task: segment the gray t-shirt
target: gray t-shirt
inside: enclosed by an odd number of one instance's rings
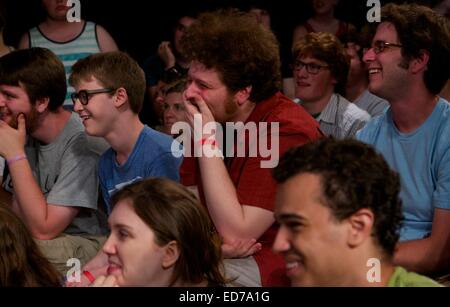
[[[79,212],[70,225],[65,229],[64,233],[78,235],[86,234],[95,235],[103,234],[99,225],[99,216],[97,212],[98,190],[98,175],[97,166],[99,156],[90,150],[84,128],[78,115],[72,113],[71,117],[58,137],[51,144],[43,145],[30,137],[25,148],[27,157],[34,175],[48,203],[55,205],[81,208]],[[5,181],[5,189],[13,193],[10,178]]]
[[[366,111],[373,117],[377,116],[383,113],[385,109],[389,106],[389,103],[385,100],[375,95],[374,95],[367,90],[365,90],[358,98],[353,101],[353,103],[357,105],[360,108]]]

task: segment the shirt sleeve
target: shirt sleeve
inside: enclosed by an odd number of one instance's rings
[[[444,153],[442,157],[437,165],[436,169],[437,175],[436,188],[433,194],[433,203],[435,208],[446,209],[450,210],[450,143],[447,142],[447,148],[444,149]]]

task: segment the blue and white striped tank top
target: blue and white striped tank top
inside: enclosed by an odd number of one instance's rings
[[[72,103],[69,95],[75,91],[73,87],[69,86],[68,81],[71,71],[71,69],[77,60],[84,58],[92,54],[100,52],[100,49],[96,33],[96,23],[86,21],[80,34],[75,38],[67,42],[56,42],[48,38],[42,33],[38,27],[33,28],[29,30],[30,47],[40,47],[49,49],[57,55],[64,65],[67,81],[67,93],[64,105],[65,107],[72,108]]]

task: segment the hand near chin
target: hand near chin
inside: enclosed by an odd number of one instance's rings
[[[18,128],[14,129],[5,122],[0,119],[0,155],[7,159],[18,155],[23,153],[26,140],[26,133],[25,116],[22,114],[20,114],[17,119],[18,123]]]
[[[205,101],[200,96],[195,94],[188,97],[187,98],[186,91],[183,95],[183,99],[185,110],[186,119],[190,126],[194,128],[201,128],[203,133],[206,130],[212,130],[203,128],[209,123],[215,123],[214,117],[211,111]]]
[[[106,275],[108,276],[100,275],[91,285],[91,287],[119,287],[118,283],[117,285],[117,280],[115,276],[113,275]]]

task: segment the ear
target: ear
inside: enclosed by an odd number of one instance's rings
[[[36,110],[40,113],[44,113],[43,112],[48,109],[49,101],[49,97],[43,97],[45,98],[40,98],[36,100],[35,106],[34,106]]]
[[[128,102],[128,95],[126,89],[122,87],[121,87],[117,89],[113,97],[114,101],[114,105],[116,108],[120,108],[121,107],[127,102]]]
[[[167,269],[175,265],[175,264],[179,258],[180,254],[180,252],[178,244],[176,241],[170,241],[165,247],[165,249],[162,264],[163,269]]]
[[[350,247],[357,247],[367,241],[365,240],[371,239],[371,235],[373,227],[374,221],[374,215],[372,211],[368,209],[364,208],[359,210],[350,217],[348,218],[349,228],[347,242]]]
[[[429,51],[427,50],[422,49],[421,51],[420,49],[419,55],[418,57],[411,60],[410,62],[410,66],[409,66],[412,73],[415,74],[419,73],[427,69],[427,66],[430,58]]]
[[[248,86],[243,89],[240,90],[235,94],[235,98],[239,106],[240,106],[246,102],[247,101],[248,101],[252,90],[252,86]]]

